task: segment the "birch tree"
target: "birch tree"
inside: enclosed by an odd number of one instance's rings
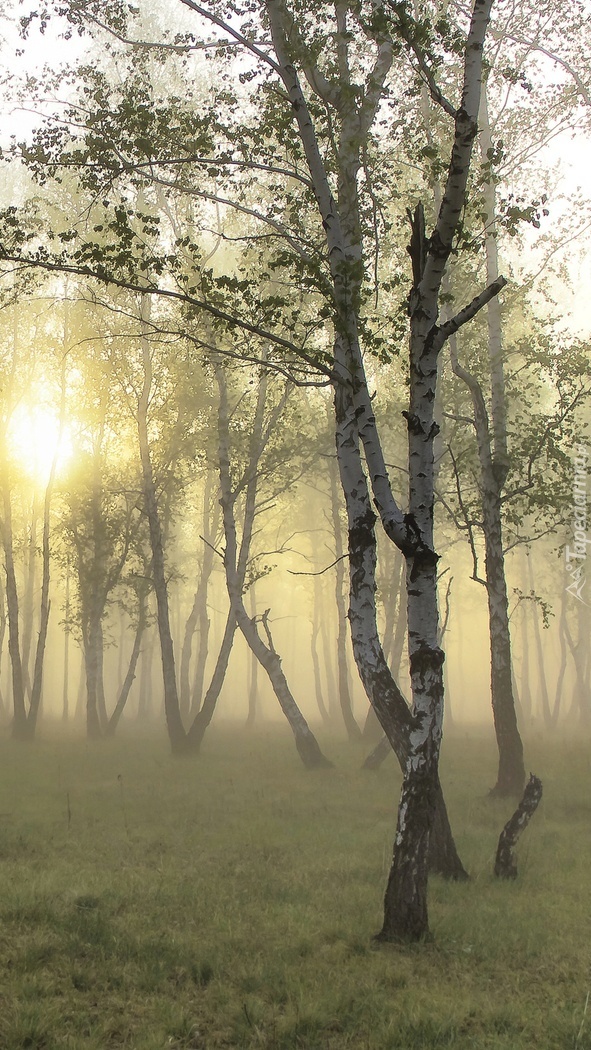
[[[350,574],[350,622],[355,658],[364,687],[405,770],[392,867],[386,895],[382,940],[421,939],[428,931],[426,887],[429,844],[439,846],[438,866],[449,874],[463,875],[447,824],[438,775],[443,699],[443,653],[440,649],[436,591],[437,556],[433,531],[433,445],[438,427],[435,416],[438,359],[445,342],[497,295],[505,283],[501,277],[442,322],[439,301],[450,254],[456,250],[478,124],[483,47],[492,0],[476,0],[460,44],[456,36],[449,45],[463,54],[461,85],[456,102],[447,99],[437,83],[435,50],[446,51],[446,31],[436,30],[433,48],[430,21],[413,19],[406,4],[319,5],[312,17],[280,0],[255,6],[244,25],[227,19],[221,7],[182,0],[184,7],[209,22],[224,54],[239,50],[252,67],[241,80],[259,79],[260,120],[254,125],[235,123],[236,95],[225,88],[207,116],[217,140],[206,140],[205,127],[193,155],[182,160],[183,171],[215,171],[227,186],[231,171],[237,188],[229,207],[245,210],[277,247],[273,267],[310,292],[311,312],[290,308],[289,297],[250,295],[250,286],[207,274],[181,282],[179,291],[163,287],[153,266],[144,267],[141,283],[130,268],[129,255],[102,247],[98,269],[94,243],[74,233],[74,249],[61,258],[36,252],[9,233],[3,257],[97,274],[107,283],[150,286],[154,293],[173,295],[231,329],[267,338],[275,354],[329,377],[334,387],[336,451],[347,513]],[[376,192],[369,173],[379,168],[383,135],[378,124],[393,98],[403,104],[410,71],[427,79],[432,99],[450,122],[451,145],[443,194],[431,233],[427,235],[424,201],[410,200],[412,281],[408,302],[410,329],[408,372],[410,391],[406,418],[409,480],[406,511],[394,497],[380,439],[379,426],[364,367],[363,345],[371,328],[367,306],[368,217]],[[412,708],[408,707],[386,664],[377,627],[375,595],[375,506],[384,531],[405,557]],[[135,171],[154,179],[154,159],[146,166],[145,158],[134,157]],[[255,172],[265,192],[252,203]],[[227,65],[225,77],[237,76],[236,66]],[[219,192],[202,190],[212,201],[219,201]],[[280,132],[265,142],[268,127]],[[166,258],[166,266],[173,273],[174,259]],[[326,333],[332,330],[332,346],[327,346]],[[381,198],[389,190],[380,180]]]
[[[536,353],[535,336],[515,337],[511,314],[495,298],[487,305],[484,361],[470,349],[475,366],[468,364],[461,342],[450,341],[452,372],[467,389],[477,448],[479,508],[470,520],[477,521],[484,543],[484,571],[482,578],[475,564],[474,577],[484,585],[487,596],[491,660],[491,696],[499,754],[498,773],[493,795],[520,794],[525,782],[525,768],[513,690],[505,553],[516,543],[517,523],[528,519],[531,503],[551,505],[549,474],[556,474],[557,458],[554,452],[560,434],[566,437],[567,421],[586,394],[585,364],[554,367],[551,348],[547,355]],[[520,226],[547,224],[552,179],[541,179],[535,166],[540,150],[559,134],[586,120],[590,74],[586,59],[574,57],[571,44],[587,31],[581,6],[570,7],[566,20],[555,4],[501,12],[488,47],[486,75],[480,106],[480,164],[478,222],[482,221],[486,277],[490,283],[499,276],[500,254],[512,239],[514,254]],[[549,263],[574,236],[574,228],[559,229],[545,236],[542,257],[536,252],[534,278],[545,276],[544,253]],[[525,403],[515,378],[518,370],[531,391],[534,385],[526,376],[544,361],[544,378],[555,392],[547,407],[540,391],[526,395],[527,410],[516,413],[515,407]],[[564,504],[556,500],[553,513],[536,522],[530,537],[559,522]],[[454,472],[460,500],[467,495],[461,473]],[[537,432],[528,449],[522,435]],[[534,490],[545,486],[545,502]],[[472,529],[464,517],[463,525],[473,539]],[[523,327],[536,326],[531,314]],[[519,366],[513,364],[519,340]],[[527,273],[528,265],[519,261],[520,270]],[[586,220],[573,218],[575,228]],[[554,362],[560,356],[555,345]],[[555,344],[566,342],[559,335]]]
[[[266,405],[267,376],[263,373],[259,380],[258,393],[250,437],[248,462],[241,484],[233,485],[229,441],[230,410],[227,379],[220,361],[216,365],[216,377],[219,393],[218,424],[221,503],[225,537],[224,564],[232,620],[239,628],[253,654],[266,672],[278,701],[292,731],[298,752],[305,766],[312,769],[331,765],[322,752],[290,689],[271,635],[267,614],[262,620],[266,640],[262,637],[255,620],[246,611],[243,595],[257,505],[261,499],[258,486],[263,451],[268,445],[284,404],[281,398],[270,412],[265,413]],[[237,542],[236,513],[237,498],[243,486],[245,491],[242,538],[239,548]]]

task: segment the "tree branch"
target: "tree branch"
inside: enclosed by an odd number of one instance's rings
[[[96,280],[104,284],[143,294],[148,294],[179,301],[203,311],[215,319],[223,322],[232,328],[238,329],[268,341],[274,345],[290,351],[303,360],[316,370],[325,375],[332,381],[338,381],[333,369],[310,356],[294,343],[257,325],[249,323],[189,294],[151,285],[137,283],[132,280],[120,279],[105,272],[98,272],[87,266],[81,266],[31,257],[13,255],[0,245],[0,261],[13,263],[22,268],[40,269],[46,272],[67,273]]]
[[[350,555],[347,553],[342,555],[321,570],[313,572],[287,570],[291,575],[312,576],[319,576],[325,573],[341,561],[347,559]]]
[[[467,305],[453,317],[442,325],[433,327],[430,345],[440,349],[449,338],[468,322],[506,286],[507,280],[502,276],[493,282]]]

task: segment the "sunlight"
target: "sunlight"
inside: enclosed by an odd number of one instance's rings
[[[20,470],[34,483],[45,486],[49,480],[52,464],[57,451],[58,452],[57,467],[58,472],[68,463],[73,453],[73,444],[67,425],[60,438],[58,417],[46,407],[21,404],[13,413],[8,428],[8,443],[9,453]]]

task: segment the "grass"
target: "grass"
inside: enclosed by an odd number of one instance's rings
[[[370,935],[379,929],[382,894],[391,850],[399,775],[392,761],[376,775],[359,771],[361,752],[326,742],[337,769],[306,774],[286,733],[277,729],[251,736],[215,727],[199,760],[171,760],[165,740],[122,738],[90,746],[80,741],[42,740],[32,746],[0,742],[0,1050],[81,1050],[239,1047],[264,1050],[409,1050],[445,1047],[469,1050],[591,1050],[591,1014],[584,1011],[591,982],[588,901],[591,855],[588,748],[584,742],[528,742],[529,761],[544,781],[545,798],[519,848],[519,877],[513,884],[497,883],[491,873],[497,837],[513,806],[485,798],[494,776],[494,750],[484,739],[447,740],[443,776],[459,850],[473,877],[467,886],[432,880],[430,906],[434,943],[412,947],[374,947]]]

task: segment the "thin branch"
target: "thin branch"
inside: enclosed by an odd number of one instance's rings
[[[213,551],[220,557],[223,562],[224,560],[224,554],[201,534],[199,534],[199,538]]]
[[[456,414],[443,411],[441,414],[443,418],[449,419],[455,422],[462,423],[475,427],[476,425],[474,418],[466,416],[460,414]]]
[[[12,255],[0,245],[0,261],[11,262],[21,268],[41,269],[47,272],[67,273],[96,280],[104,284],[143,294],[148,294],[183,302],[202,310],[217,320],[268,341],[275,345],[291,351],[315,369],[325,375],[333,382],[336,378],[332,369],[306,354],[294,343],[251,323],[244,321],[186,293],[151,285],[137,283],[131,280],[118,279],[114,275],[94,271],[90,266],[82,266]]]
[[[572,78],[576,86],[578,92],[584,101],[586,105],[591,106],[591,95],[577,72],[565,59],[535,42],[531,42],[510,33],[505,33],[505,38],[527,47],[532,51],[536,51],[547,57],[552,61],[561,66]]]
[[[258,47],[255,42],[249,40],[226,22],[200,6],[192,0],[179,0],[182,4],[217,26],[257,57],[263,62],[269,65],[276,73],[280,74],[280,69],[276,62],[265,52]]]
[[[478,582],[488,589],[487,582],[479,576],[478,569],[478,557],[473,532],[472,524],[467,512],[462,496],[458,466],[451,445],[447,445],[452,463],[458,501],[466,526],[473,563],[473,572],[472,579],[476,582]]]
[[[434,326],[431,344],[439,349],[444,345],[445,341],[457,332],[462,326],[468,322],[506,286],[507,280],[502,275],[493,282],[452,318],[440,326]]]
[[[322,570],[314,572],[310,572],[287,570],[291,575],[308,576],[320,576],[329,570],[341,561],[348,558],[349,554],[347,553],[342,555],[324,568]]]

